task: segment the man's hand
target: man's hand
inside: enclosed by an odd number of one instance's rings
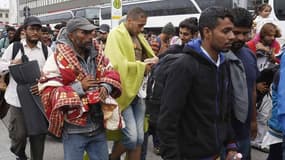
[[[22,63],[22,59],[20,58],[12,60],[11,59],[11,64],[21,64]]]
[[[0,81],[0,91],[5,91],[7,87],[7,85],[4,81]]]
[[[235,155],[237,155],[237,152],[235,151],[229,151],[227,154],[227,155],[225,160],[234,160],[232,159],[237,160],[241,160],[241,158],[236,157],[236,159],[234,159]]]
[[[145,75],[148,74],[154,64],[158,63],[158,59],[159,61],[158,57],[151,57],[153,58],[148,58],[143,61],[146,63],[145,74]]]
[[[144,61],[146,64],[150,64],[153,65],[157,63],[158,63],[159,59],[159,58],[155,56],[155,57],[145,59]]]
[[[255,121],[251,121],[251,127],[250,125],[251,131],[251,138],[254,139],[256,138],[257,134],[257,124],[256,119]]]
[[[146,75],[150,72],[152,65],[150,64],[146,64],[144,75]]]
[[[0,76],[0,91],[5,91],[7,87],[7,84],[5,82],[5,75],[1,75],[3,76]]]
[[[39,95],[40,93],[39,94],[38,84],[36,84],[30,87],[30,92],[35,95]]]
[[[87,91],[89,88],[98,86],[98,84],[93,76],[89,75],[85,77],[81,82],[82,87],[84,91]]]

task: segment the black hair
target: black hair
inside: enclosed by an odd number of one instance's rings
[[[194,17],[189,17],[191,18],[187,18],[188,21],[193,24],[198,26],[198,18]]]
[[[251,13],[247,10],[243,8],[233,8],[231,11],[232,14],[234,18],[234,22],[233,20],[235,26],[238,27],[242,27],[251,28],[253,23],[253,17]]]
[[[47,27],[43,26],[41,29],[41,32],[49,32],[49,29]]]
[[[179,28],[188,28],[186,29],[190,30],[191,34],[193,34],[197,33],[199,29],[198,28],[198,19],[196,17],[193,17],[185,19],[179,23]]]
[[[11,26],[7,26],[6,29],[7,32],[12,31],[16,31],[16,29],[15,28]]]
[[[210,29],[214,29],[218,24],[218,20],[220,19],[229,18],[233,23],[233,17],[229,10],[227,8],[217,7],[211,7],[204,9],[200,16],[199,23],[199,29],[202,40],[204,36],[203,34],[203,30],[206,26],[207,27]]]
[[[127,19],[131,18],[132,19],[136,20],[142,17],[147,17],[147,15],[145,11],[143,9],[139,7],[137,7],[130,9],[127,13]]]
[[[21,31],[25,30],[24,29],[24,27],[22,24],[16,31],[14,37],[10,42],[10,44],[16,41],[20,41],[21,39]]]

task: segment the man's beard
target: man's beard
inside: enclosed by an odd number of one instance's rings
[[[92,43],[93,42],[87,42],[87,43],[79,45],[78,44],[78,48],[86,55],[89,55],[90,51],[91,51]]]
[[[90,53],[91,49],[92,46],[93,48],[92,41],[92,40],[84,42],[80,41],[82,40],[76,39],[72,39],[74,40],[71,40],[75,50],[82,56],[84,56],[81,54],[84,54],[85,57],[88,57]]]
[[[79,49],[84,52],[84,53],[89,54],[90,50],[91,50],[91,46],[79,46]]]
[[[229,48],[219,48],[213,45],[212,47],[217,53],[224,52],[225,53],[229,51],[231,49]]]
[[[27,41],[32,44],[36,45],[37,44],[39,40],[38,39],[36,40],[31,39],[27,37]]]
[[[233,42],[232,45],[231,50],[236,51],[240,49],[244,46],[245,42],[241,41],[235,41],[237,42]]]

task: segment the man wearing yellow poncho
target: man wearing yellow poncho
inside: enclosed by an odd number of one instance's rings
[[[108,37],[105,49],[105,53],[114,67],[120,74],[122,89],[122,95],[117,100],[122,112],[122,115],[125,121],[126,127],[121,130],[122,135],[120,141],[116,143],[113,152],[110,157],[110,159],[118,159],[122,153],[126,152],[129,160],[133,160],[140,159],[141,145],[143,141],[144,134],[143,130],[145,110],[145,105],[143,99],[137,96],[145,75],[149,72],[152,65],[158,62],[158,58],[154,54],[151,48],[141,32],[142,31],[147,19],[146,13],[142,9],[137,7],[128,11],[127,15],[126,22],[121,24],[116,28],[111,31]]]

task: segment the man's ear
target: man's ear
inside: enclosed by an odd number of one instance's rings
[[[210,38],[212,34],[212,30],[210,28],[206,27],[204,28],[203,29],[203,34],[205,39],[209,39]]]
[[[75,35],[74,37],[75,32],[72,32],[67,34],[70,40],[73,41],[74,41],[74,39]]]

